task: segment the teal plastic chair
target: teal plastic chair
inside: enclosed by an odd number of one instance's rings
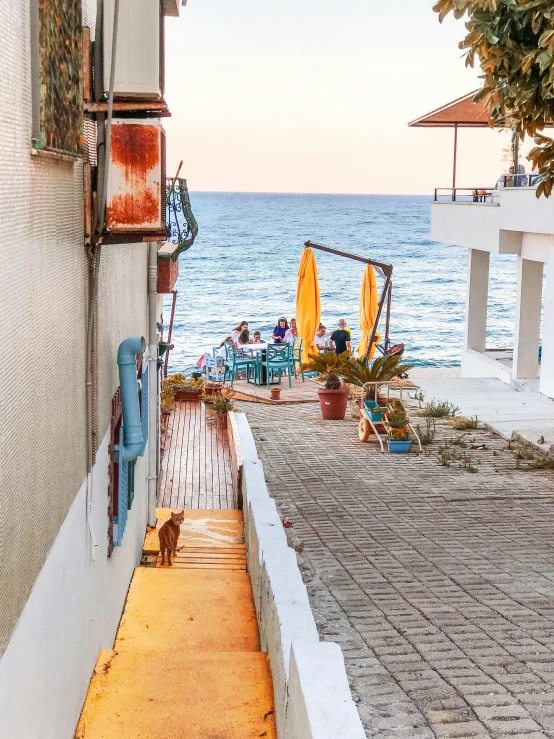
[[[226,342],[225,345],[226,356],[224,370],[224,384],[229,378],[231,388],[232,388],[238,372],[244,370],[246,371],[246,379],[249,379],[251,370],[256,376],[256,363],[251,357],[247,358],[238,356],[234,346],[231,342]]]
[[[279,381],[280,385],[281,379],[282,374],[288,374],[289,387],[292,387],[291,379],[292,345],[288,344],[268,344],[266,351],[266,357],[260,361],[259,366],[266,368],[267,383],[268,389],[275,373],[278,373]]]
[[[301,355],[303,339],[299,337],[294,339],[291,350],[291,366],[296,379],[297,373],[299,370],[303,381],[301,382],[305,382],[304,373],[302,369],[302,359]]]

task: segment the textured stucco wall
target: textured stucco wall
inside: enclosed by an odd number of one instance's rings
[[[136,491],[122,544],[108,560],[106,539],[97,535],[105,528],[105,513],[107,505],[107,466],[109,438],[107,434],[98,450],[95,468],[93,526],[99,541],[93,557],[85,519],[86,493],[84,483],[73,502],[36,581],[6,650],[0,661],[0,739],[72,739],[99,650],[112,648],[131,577],[141,557],[146,511],[146,455],[138,459],[136,465]]]
[[[83,243],[82,164],[31,155],[31,85],[29,3],[0,0],[0,264],[0,536],[0,655],[4,650],[32,587],[85,476],[86,460],[85,433],[85,334],[88,266]],[[146,244],[104,247],[99,290],[98,327],[99,372],[98,379],[98,439],[102,439],[109,423],[111,398],[117,383],[116,349],[120,340],[132,334],[147,332]]]

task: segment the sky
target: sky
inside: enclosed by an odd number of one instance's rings
[[[479,87],[478,70],[466,69],[458,43],[464,32],[463,22],[448,18],[441,26],[429,0],[278,0],[189,0],[178,18],[166,18],[166,98],[173,116],[166,119],[168,176],[175,172],[179,160],[184,159],[183,172],[192,191],[431,194],[435,188],[452,186],[453,129],[408,129],[408,122]],[[502,161],[502,151],[510,141],[506,131],[460,130],[458,142],[458,187],[492,186],[508,165]]]

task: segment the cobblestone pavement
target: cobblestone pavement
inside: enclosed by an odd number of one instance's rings
[[[351,687],[368,737],[418,739],[453,737],[532,739],[554,736],[554,471],[536,469],[534,460],[516,460],[504,441],[485,430],[471,431],[463,437],[463,445],[444,443],[462,436],[443,421],[438,424],[437,437],[423,455],[380,455],[374,445],[358,442],[356,421],[322,422],[318,405],[277,406],[240,403],[250,421],[271,492],[282,517],[294,524],[286,530],[291,545],[304,544],[298,558],[322,638],[339,642],[344,650]],[[438,456],[441,448],[444,459],[459,457],[449,466],[441,466]]]

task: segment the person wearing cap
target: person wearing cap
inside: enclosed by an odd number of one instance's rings
[[[275,343],[279,343],[281,344],[286,343],[285,338],[288,328],[288,323],[286,317],[282,317],[278,319],[277,325],[273,331],[272,338]]]

